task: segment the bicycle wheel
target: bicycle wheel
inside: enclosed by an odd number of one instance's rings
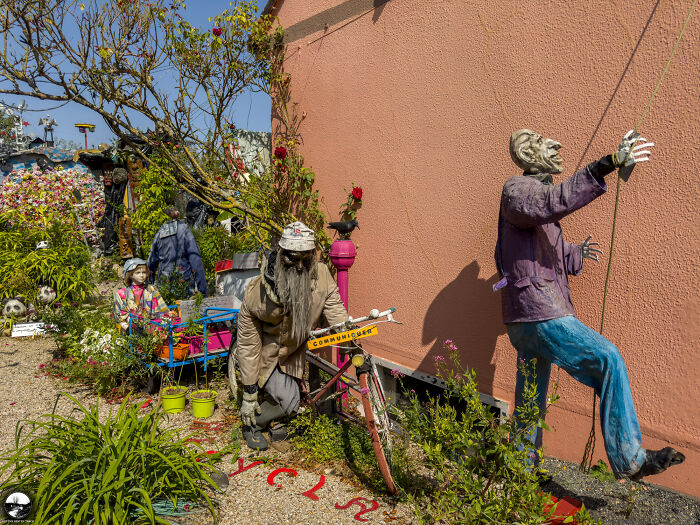
[[[368,387],[368,372],[357,372],[361,390],[361,397],[366,419],[367,426],[380,471],[391,494],[396,494],[398,491],[393,479],[389,465],[387,461],[381,437],[377,419],[375,419],[375,409],[372,405],[376,403],[376,413],[379,414],[379,426],[385,426],[381,421],[386,414],[386,408],[380,400],[379,393],[379,388],[372,377]],[[388,425],[385,433],[383,428],[381,432],[388,436]],[[376,396],[377,402],[373,403],[371,398]]]
[[[390,468],[392,467],[392,455],[391,436],[390,432],[391,428],[391,424],[384,394],[374,363],[372,363],[372,373],[368,379],[370,391],[370,400],[372,404],[376,424],[379,435],[382,442],[386,458]]]
[[[233,338],[229,346],[228,365],[228,373],[229,387],[232,397],[238,400],[240,391],[242,397],[242,384],[240,378],[240,372],[237,365],[237,339]]]

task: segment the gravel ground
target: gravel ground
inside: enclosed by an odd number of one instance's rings
[[[346,524],[357,523],[354,516],[363,509],[357,503],[345,509],[337,509],[335,505],[345,506],[352,498],[363,497],[368,508],[373,506],[367,500],[377,500],[377,509],[358,516],[370,523],[387,523],[407,524],[416,522],[411,507],[373,496],[335,468],[319,470],[303,467],[292,453],[271,448],[258,458],[244,444],[239,454],[244,467],[259,459],[266,462],[228,477],[228,486],[215,497],[218,507],[219,522],[225,525],[243,522],[250,524],[316,524],[329,523]],[[636,484],[601,481],[580,473],[576,465],[547,457],[544,465],[555,477],[543,489],[558,497],[570,496],[583,501],[590,513],[608,525],[625,524],[649,524],[700,525],[700,501],[650,484]],[[85,405],[93,405],[97,399],[83,388],[42,375],[39,365],[50,360],[53,343],[48,339],[13,339],[5,337],[0,339],[0,452],[13,448],[16,423],[22,419],[33,419],[50,412],[59,392],[69,392]],[[217,450],[231,443],[231,426],[236,421],[224,385],[220,385],[216,413],[207,422],[212,428],[202,430],[206,449]],[[195,423],[188,406],[182,413],[168,416],[167,425],[187,430]],[[207,516],[195,512],[189,517],[172,521],[180,525],[206,525],[213,522]],[[217,466],[223,473],[230,474],[238,470],[238,462],[230,455]],[[273,480],[276,486],[268,485],[267,478],[276,468],[293,468],[297,471],[296,477],[282,471]],[[74,407],[66,396],[59,399],[58,412],[67,415]],[[301,495],[320,482],[322,474],[326,481],[315,493],[317,500]],[[101,400],[100,413],[103,418],[113,406]],[[631,506],[629,486],[639,487]],[[135,398],[140,403],[146,402],[148,395],[142,394]]]
[[[588,475],[580,473],[578,464],[566,462],[553,458],[546,458],[543,466],[553,474],[553,480],[542,487],[557,498],[569,496],[582,501],[593,517],[600,519],[607,525],[700,525],[700,501],[695,498],[677,493],[665,488],[648,483],[638,483],[627,481],[601,481]]]

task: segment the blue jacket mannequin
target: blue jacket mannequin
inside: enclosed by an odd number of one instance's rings
[[[180,214],[173,206],[165,211],[172,219],[163,224],[154,238],[147,264],[149,269],[153,275],[157,275],[158,279],[169,276],[173,271],[179,269],[184,279],[190,283],[189,294],[193,293],[196,285],[197,290],[206,296],[207,288],[205,273],[199,248],[189,227],[184,222],[177,220]]]

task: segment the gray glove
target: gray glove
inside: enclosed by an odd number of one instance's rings
[[[240,419],[244,426],[254,426],[256,422],[256,414],[260,414],[261,410],[258,401],[258,395],[257,391],[254,393],[248,393],[244,391],[242,404],[239,413]]]
[[[595,246],[599,246],[599,243],[589,241],[592,237],[590,234],[580,245],[582,252],[582,257],[594,260],[598,263],[599,259],[598,253],[602,256],[603,252],[599,249],[592,247]]]

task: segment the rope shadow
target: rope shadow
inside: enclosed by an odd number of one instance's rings
[[[643,38],[647,31],[659,5],[662,0],[657,0],[641,33],[616,86],[592,134],[577,163],[575,172],[581,168],[582,163],[588,152],[616,96],[622,83],[628,72],[631,64],[638,50]]]

